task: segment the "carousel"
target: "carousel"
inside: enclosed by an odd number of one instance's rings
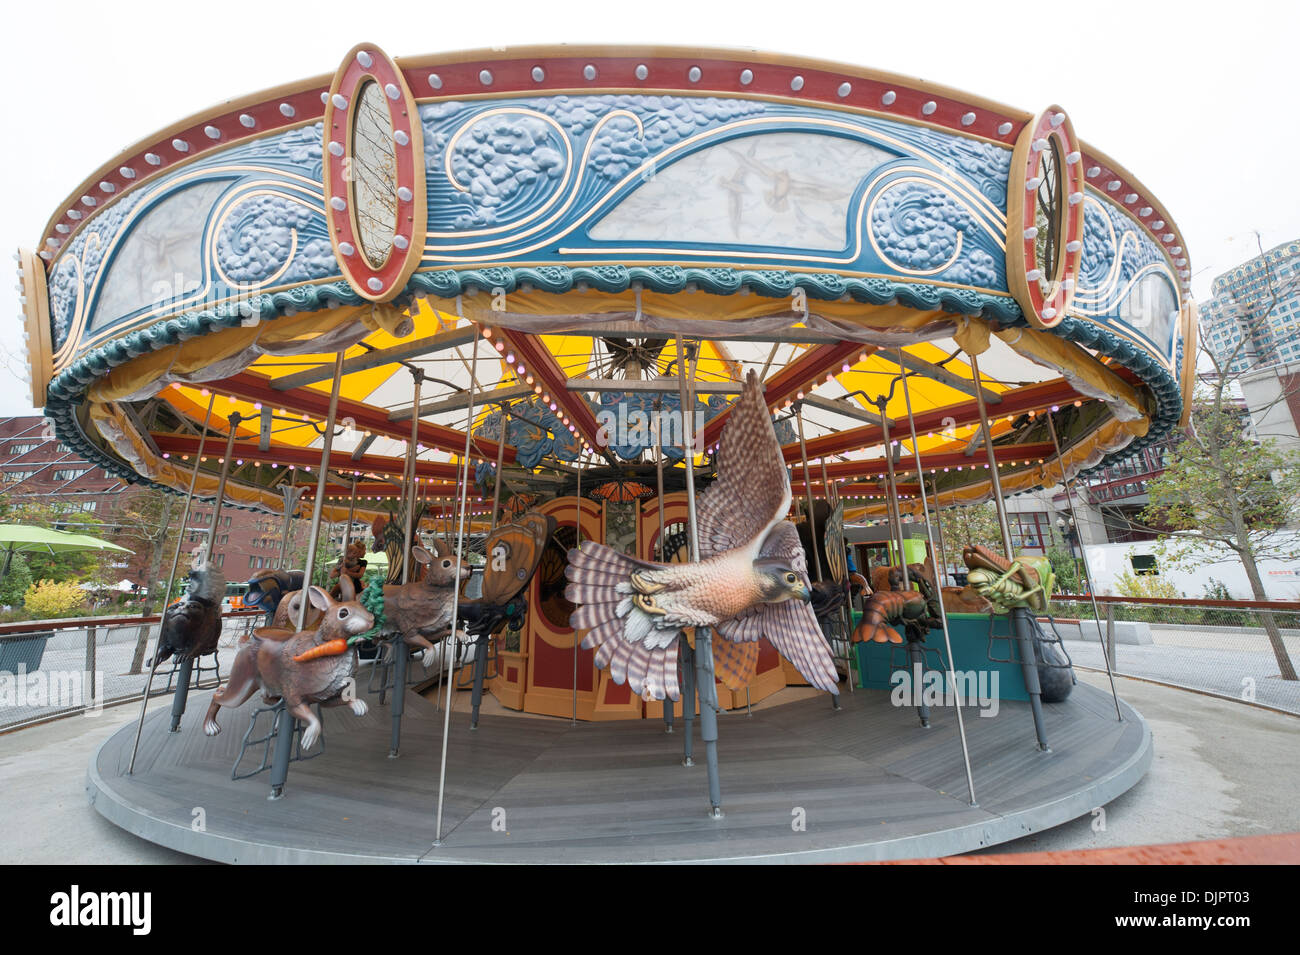
[[[106,739],[90,764],[87,787],[98,812],[145,839],[218,861],[835,861],[949,854],[1001,842],[1084,815],[1136,784],[1152,759],[1146,722],[1116,694],[1077,681],[1049,611],[1055,580],[1045,558],[1017,552],[1003,499],[1058,484],[1162,437],[1187,415],[1197,328],[1182,237],[1166,209],[1131,173],[1080,139],[1059,105],[1032,114],[920,81],[849,66],[760,54],[671,48],[527,48],[394,59],[363,42],[332,73],[228,102],[147,138],[96,171],[54,212],[36,250],[18,253],[33,395],[67,445],[122,478],[184,496],[180,535],[194,501],[261,511],[310,527],[305,561],[248,574],[249,598],[266,623],[236,647],[217,650],[213,579],[242,577],[209,547],[194,555],[189,596],[167,613],[147,684],[162,692],[159,665],[174,666],[172,701]],[[936,512],[991,500],[998,507],[1001,551],[941,537]],[[190,692],[190,670],[215,651],[226,656],[219,690]],[[865,566],[865,539],[883,546],[882,566]]]

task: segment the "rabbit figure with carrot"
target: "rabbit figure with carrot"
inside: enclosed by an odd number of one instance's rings
[[[358,600],[335,601],[324,588],[308,587],[308,598],[321,617],[302,631],[272,627],[260,628],[242,645],[234,661],[227,683],[214,694],[204,721],[204,733],[215,737],[221,730],[216,718],[221,707],[236,708],[248,700],[260,688],[268,705],[282,698],[289,713],[306,724],[300,741],[304,750],[310,749],[319,737],[321,726],[311,704],[327,706],[348,705],[357,716],[365,715],[368,706],[353,693],[358,659],[353,645],[374,627],[374,615]]]

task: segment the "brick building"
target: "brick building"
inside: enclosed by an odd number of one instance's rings
[[[123,578],[137,584],[145,583],[150,557],[149,548],[134,538],[122,539],[123,527],[113,521],[135,496],[148,493],[145,489],[128,483],[98,467],[50,436],[52,432],[40,416],[0,418],[0,494],[15,503],[35,502],[62,505],[63,517],[53,526],[75,532],[84,531],[122,544],[136,552],[112,563],[112,584]],[[216,530],[215,559],[230,582],[241,582],[258,570],[275,566],[281,552],[281,516],[225,507]],[[194,551],[207,537],[212,514],[212,503],[195,501],[182,542],[185,554]],[[184,500],[172,497],[170,536],[179,533]],[[304,521],[297,521],[288,549],[290,556],[305,539]],[[78,515],[93,516],[104,524],[92,528],[79,526]]]

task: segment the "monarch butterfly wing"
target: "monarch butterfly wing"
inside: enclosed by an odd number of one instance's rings
[[[525,515],[519,522],[501,525],[493,531],[486,542],[487,563],[485,567],[482,592],[484,602],[499,605],[507,602],[525,586],[536,571],[556,523],[553,517],[533,513]]]

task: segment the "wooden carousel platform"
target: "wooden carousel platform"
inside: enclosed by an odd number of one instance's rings
[[[703,747],[696,741],[697,766],[682,766],[682,722],[670,736],[658,720],[574,724],[562,719],[484,715],[476,732],[468,728],[468,696],[459,693],[452,714],[443,841],[433,847],[443,713],[429,700],[408,692],[400,758],[388,759],[389,711],[377,705],[362,719],[341,708],[324,711],[325,749],[319,757],[292,764],[283,799],[269,802],[269,773],[232,782],[231,769],[253,706],[223,712],[224,733],[211,740],[200,729],[208,693],[192,695],[181,732],[168,735],[166,707],[148,715],[134,776],[125,775],[135,725],[125,726],[101,746],[89,765],[88,788],[94,807],[112,822],[145,839],[187,853],[222,862],[535,862],[840,862],[942,856],[996,844],[1082,816],[1134,786],[1150,765],[1153,745],[1147,724],[1130,706],[1119,723],[1110,696],[1081,683],[1065,703],[1044,706],[1052,752],[1037,750],[1028,704],[1003,702],[998,716],[981,718],[971,706],[965,712],[979,806],[969,807],[954,709],[933,707],[931,729],[921,729],[912,708],[895,708],[885,692],[842,693],[843,710],[834,712],[826,696],[721,715],[719,745],[724,819],[708,819]],[[806,830],[793,827],[801,808]]]

